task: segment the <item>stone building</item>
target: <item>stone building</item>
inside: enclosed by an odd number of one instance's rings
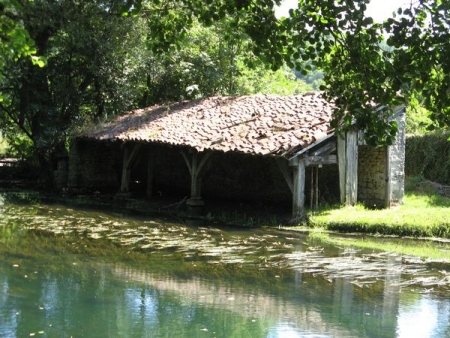
[[[396,141],[393,146],[375,149],[363,144],[360,131],[347,132],[343,139],[336,136],[330,126],[334,105],[325,101],[317,92],[293,96],[261,95],[236,97],[215,97],[163,106],[156,106],[130,111],[107,123],[98,125],[86,130],[74,139],[69,156],[68,188],[75,190],[91,190],[127,194],[131,193],[151,196],[158,192],[169,192],[189,196],[186,202],[191,206],[203,205],[204,199],[219,198],[291,205],[294,217],[301,216],[306,206],[315,207],[322,201],[353,204],[359,201],[373,207],[385,207],[401,202],[403,195],[404,171],[404,108],[398,109],[395,116],[400,128]]]

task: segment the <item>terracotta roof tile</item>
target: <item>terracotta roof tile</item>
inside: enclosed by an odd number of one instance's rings
[[[286,155],[307,146],[324,137],[331,131],[329,124],[334,106],[326,101],[318,93],[290,96],[266,95],[231,97],[214,97],[188,102],[182,102],[166,106],[154,106],[128,112],[110,122],[95,127],[95,130],[87,130],[79,136],[101,140],[113,140],[154,142],[189,146],[201,151],[208,149],[227,152],[232,151],[254,154],[269,155]]]

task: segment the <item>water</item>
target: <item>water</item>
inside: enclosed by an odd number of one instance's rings
[[[333,246],[314,236],[268,229],[234,229],[203,222],[189,223],[164,219],[137,218],[111,212],[80,209],[41,203],[25,194],[4,193],[0,199],[0,337],[277,337],[450,337],[450,269],[447,263],[432,263],[413,257],[379,251],[358,249],[351,246]],[[437,245],[442,250],[449,250],[448,244]]]

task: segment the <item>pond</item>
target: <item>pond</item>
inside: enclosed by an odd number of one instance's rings
[[[72,207],[43,202],[27,193],[5,192],[0,194],[0,337],[271,337],[450,337],[450,265],[441,259],[434,261],[371,249],[361,249],[351,245],[333,245],[317,236],[269,228],[236,229],[209,222],[131,216],[119,212]],[[450,244],[436,243],[437,249],[445,254],[450,248]]]

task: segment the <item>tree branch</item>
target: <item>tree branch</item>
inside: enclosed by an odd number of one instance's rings
[[[15,124],[25,133],[30,140],[33,140],[32,134],[26,129],[24,125],[19,124],[16,120],[13,113],[6,107],[1,103],[0,102],[0,107],[14,123]]]

